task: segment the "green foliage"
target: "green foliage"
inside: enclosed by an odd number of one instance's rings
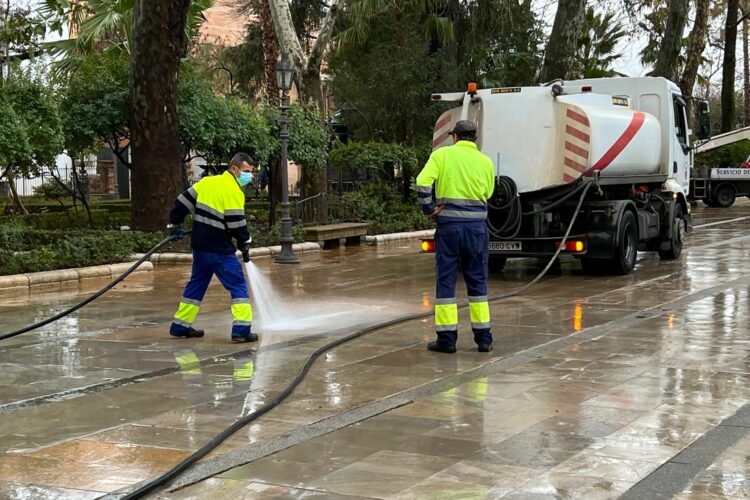
[[[342,118],[356,136],[370,140],[413,144],[431,136],[432,126],[439,115],[445,108],[430,101],[429,96],[438,89],[445,89],[445,76],[451,74],[451,69],[445,64],[443,52],[432,52],[419,33],[408,31],[401,34],[402,40],[397,46],[393,41],[396,35],[394,25],[381,20],[373,29],[368,40],[361,44],[343,46],[329,57],[332,90],[338,102],[352,104],[368,121],[364,124],[359,114],[344,114]]]
[[[17,119],[13,120],[13,113],[8,113],[10,125],[0,127],[2,136],[14,131],[20,135],[0,138],[0,158],[4,158],[6,162],[1,166],[12,169],[17,175],[34,176],[39,174],[42,168],[55,165],[55,157],[63,150],[63,137],[59,110],[49,88],[32,78],[28,72],[18,71],[0,87],[0,106],[12,108]],[[9,147],[9,141],[19,141],[18,145]],[[28,149],[23,143],[25,134],[28,144]],[[23,128],[24,132],[19,132],[19,128]]]
[[[40,185],[33,188],[34,194],[43,198],[57,201],[60,205],[64,205],[62,200],[73,197],[70,190],[63,186],[58,182],[52,179],[45,181]]]
[[[313,105],[305,105],[294,103],[289,106],[289,114],[292,120],[289,126],[288,158],[298,164],[309,172],[323,168],[326,164],[328,147],[330,139],[321,114]],[[271,137],[279,138],[279,130],[277,121],[280,115],[279,109],[274,107],[266,107],[263,113],[271,128]],[[280,157],[280,142],[275,138],[271,157],[276,158]]]
[[[361,169],[369,170],[383,176],[385,166],[390,172],[394,164],[400,172],[415,172],[418,166],[417,161],[417,156],[413,148],[393,143],[359,142],[353,141],[346,144],[337,145],[330,153],[329,161],[332,166],[343,172],[351,172]]]
[[[739,168],[742,164],[750,155],[750,141],[741,141],[741,142],[724,146],[715,150],[699,154],[695,156],[695,168]]]
[[[0,223],[0,275],[51,270],[114,263],[130,260],[132,253],[147,251],[164,237],[160,234],[113,231],[54,231],[34,230]]]
[[[32,155],[26,128],[17,115],[7,97],[0,86],[0,116],[3,116],[0,120],[0,170],[12,165],[20,165],[26,163],[28,158]]]
[[[211,164],[227,163],[236,152],[245,151],[262,164],[267,162],[274,149],[278,147],[278,134],[273,135],[271,125],[263,108],[252,108],[238,98],[214,95],[210,82],[193,71],[186,71],[180,85],[178,96],[178,108],[181,138],[185,155],[194,152],[203,157]]]
[[[71,208],[63,212],[35,213],[27,215],[6,216],[0,217],[0,224],[14,223],[20,226],[37,229],[45,229],[49,230],[56,229],[62,230],[67,229],[76,229],[89,227],[88,215],[80,209],[77,213]],[[95,209],[91,211],[93,227],[105,229],[116,228],[130,224],[131,216],[129,212],[117,212],[100,209]]]
[[[55,58],[57,68],[63,73],[76,72],[92,54],[100,54],[113,55],[117,57],[129,55],[131,38],[134,20],[134,0],[42,0],[41,12],[48,20],[50,28],[62,34],[65,26],[71,27],[79,36],[45,43],[46,48]],[[189,45],[197,38],[200,27],[205,20],[203,12],[214,4],[214,0],[191,0],[184,36]]]
[[[60,101],[66,149],[74,155],[94,149],[102,141],[115,151],[123,149],[129,140],[129,121],[128,58],[120,54],[93,54],[83,61],[78,71],[70,74],[61,81]]]
[[[541,64],[541,45],[544,35],[542,24],[529,0],[489,0],[482,2],[460,2],[451,7],[459,35],[455,47],[451,49],[452,55],[456,62],[459,76],[458,85],[462,89],[467,81],[477,82],[482,87],[528,85],[535,83],[535,78]]]
[[[0,17],[3,21],[0,25],[0,49],[4,57],[6,53],[11,56],[28,53],[32,55],[40,38],[44,36],[46,29],[44,22],[39,16],[35,15],[34,11],[27,6],[17,7],[19,6],[10,7],[6,13],[7,4],[4,1],[0,7]]]
[[[400,195],[392,185],[386,184],[372,183],[361,186],[357,191],[343,194],[343,202],[351,206],[354,212],[361,215],[362,220],[369,222],[368,234],[378,234],[409,231],[433,228],[435,224],[423,215],[416,202],[412,203],[403,203],[400,199]]]
[[[219,61],[231,76],[232,82],[238,91],[247,98],[252,99],[260,94],[263,86],[264,66],[264,60],[262,36],[262,29],[259,22],[253,20],[248,23],[243,43],[231,47],[227,47],[218,55]]]
[[[588,7],[585,14],[584,21],[578,45],[578,55],[576,63],[576,70],[581,78],[598,78],[615,76],[611,69],[611,64],[622,57],[621,53],[615,53],[617,44],[627,35],[623,24],[615,19],[615,14],[611,12],[604,14],[597,13],[593,7]]]

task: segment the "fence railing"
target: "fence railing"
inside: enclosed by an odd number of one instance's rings
[[[343,197],[327,193],[318,193],[318,194],[299,200],[293,205],[292,216],[295,221],[302,224],[326,223],[357,222],[362,220],[362,215],[356,206]]]

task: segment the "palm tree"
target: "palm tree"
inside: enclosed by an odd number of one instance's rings
[[[596,13],[593,7],[587,7],[585,14],[584,21],[578,45],[578,54],[576,68],[578,75],[584,78],[597,78],[611,76],[615,73],[611,69],[612,63],[623,56],[616,52],[616,48],[621,39],[627,35],[623,24],[614,19],[614,12],[603,15]]]
[[[123,52],[129,55],[133,24],[134,0],[45,0],[41,11],[48,19],[52,27],[62,32],[63,24],[67,24],[71,36],[66,39],[45,43],[45,46],[57,61],[57,69],[63,72],[75,71],[86,56],[94,52]],[[205,20],[203,12],[213,6],[214,0],[191,0],[185,31],[186,40],[192,41],[197,37],[200,27]]]

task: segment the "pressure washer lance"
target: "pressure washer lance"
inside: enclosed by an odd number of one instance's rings
[[[179,239],[177,236],[169,236],[160,242],[146,253],[121,275],[109,284],[83,301],[47,319],[12,332],[6,334],[0,335],[0,341],[40,328],[60,319],[74,312],[95,300],[113,288],[121,282],[154,254],[158,250],[166,244]],[[185,235],[191,234],[191,229],[182,233]]]
[[[424,318],[432,315],[432,312],[407,314],[356,331],[351,334],[333,341],[321,347],[311,354],[299,372],[284,390],[271,400],[259,407],[254,411],[238,420],[212,439],[204,446],[187,457],[173,468],[162,475],[139,486],[135,490],[124,496],[122,500],[132,500],[141,498],[168,483],[193,464],[216,448],[234,433],[273,409],[286,399],[302,381],[309,371],[314,362],[324,353],[345,343],[377,330],[406,322]],[[590,188],[596,182],[588,181],[583,184],[581,195],[571,221],[555,253],[542,271],[530,282],[512,291],[502,294],[488,295],[488,301],[495,301],[515,296],[522,293],[540,280],[550,269],[564,247],[579,213],[584,200]],[[457,305],[461,309],[466,308],[469,302],[465,301]]]

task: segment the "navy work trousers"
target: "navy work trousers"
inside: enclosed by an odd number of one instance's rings
[[[470,316],[474,339],[477,344],[491,344],[492,340],[489,307],[487,300],[488,251],[489,237],[485,221],[475,222],[439,222],[435,233],[437,290],[436,295],[435,318],[436,331],[439,343],[446,346],[454,346],[457,340],[458,324],[458,313],[456,297],[457,274],[460,266],[465,280],[469,302]]]

